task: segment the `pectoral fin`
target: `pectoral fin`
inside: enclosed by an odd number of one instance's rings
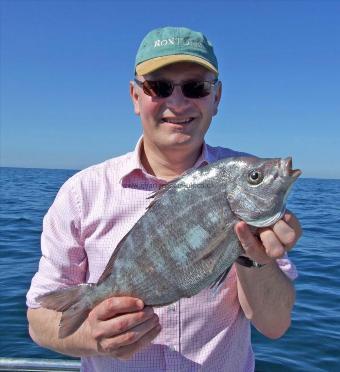
[[[217,289],[223,282],[226,278],[231,268],[231,266],[230,266],[224,271],[223,271],[221,275],[211,284],[210,288],[213,289]]]

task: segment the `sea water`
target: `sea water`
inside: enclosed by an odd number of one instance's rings
[[[303,236],[289,255],[298,269],[299,277],[295,282],[297,299],[293,312],[291,327],[283,337],[278,340],[267,339],[254,329],[252,335],[253,347],[256,357],[256,371],[340,371],[340,180],[306,179],[297,179],[287,205],[300,219],[304,232]],[[0,172],[0,342],[0,357],[41,358],[65,358],[65,356],[40,348],[30,340],[27,327],[25,298],[32,276],[37,271],[40,255],[40,238],[43,217],[52,202],[59,188],[76,171],[37,169],[11,168],[1,167]]]

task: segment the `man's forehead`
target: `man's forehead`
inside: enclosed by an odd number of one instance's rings
[[[174,63],[163,67],[154,71],[149,74],[143,76],[146,78],[164,78],[177,77],[182,79],[187,77],[188,78],[203,78],[201,79],[212,78],[212,80],[215,76],[214,73],[210,71],[202,66],[196,63],[186,62],[177,62],[179,63]]]

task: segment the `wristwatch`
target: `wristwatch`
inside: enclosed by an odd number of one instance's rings
[[[242,266],[249,267],[261,268],[267,264],[260,264],[257,262],[248,258],[248,257],[243,256],[239,256],[236,260],[236,262]]]

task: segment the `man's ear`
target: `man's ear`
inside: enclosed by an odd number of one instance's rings
[[[135,114],[139,116],[140,114],[139,100],[139,96],[137,91],[138,87],[136,85],[133,81],[130,81],[130,97],[131,97],[134,108],[134,110]]]
[[[222,93],[222,82],[218,80],[216,90],[214,98],[214,105],[213,116],[215,116],[217,114],[218,110],[218,106],[221,99]]]

